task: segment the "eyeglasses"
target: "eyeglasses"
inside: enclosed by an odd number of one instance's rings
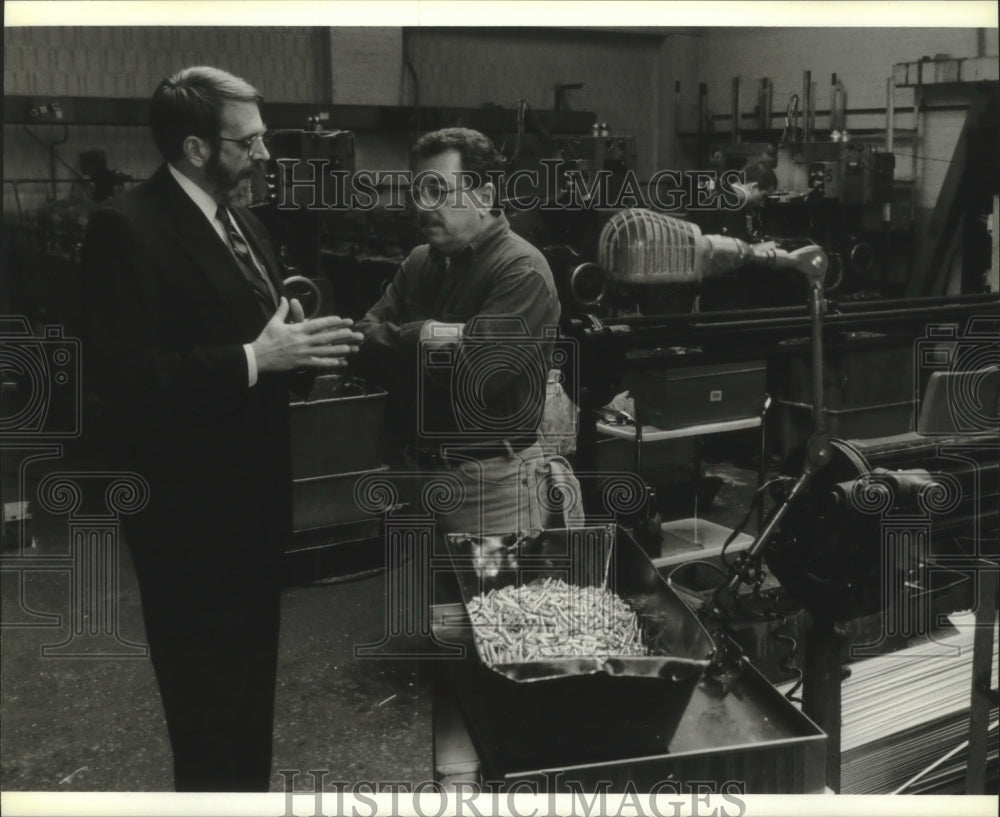
[[[229,138],[219,136],[219,141],[231,142],[239,145],[244,148],[248,156],[252,154],[254,147],[258,143],[266,150],[268,145],[272,138],[272,134],[268,133],[254,135],[240,139]]]
[[[442,206],[445,202],[447,196],[459,189],[461,185],[449,186],[443,185],[435,181],[430,181],[417,185],[411,185],[408,190],[410,198],[418,205],[425,208],[433,208]]]

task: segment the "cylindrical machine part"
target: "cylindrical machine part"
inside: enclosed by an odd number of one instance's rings
[[[827,269],[826,254],[816,246],[808,245],[791,252],[777,249],[773,244],[750,245],[733,237],[703,234],[695,224],[638,207],[618,213],[605,224],[598,240],[598,262],[612,282],[630,284],[646,284],[695,283],[708,276],[726,274],[742,267],[753,261],[774,269],[799,269],[812,279],[822,281]]]
[[[294,275],[287,278],[282,282],[289,295],[298,299],[302,305],[305,317],[309,319],[316,317],[323,306],[322,295],[318,285],[312,280],[302,275]]]
[[[699,90],[698,103],[699,107],[698,130],[699,135],[703,135],[708,132],[708,106],[707,99],[708,95],[707,84],[703,82],[699,84]]]
[[[806,142],[810,141],[812,127],[811,122],[813,101],[812,100],[812,86],[811,71],[806,70],[803,74],[803,141]]]
[[[846,126],[845,105],[845,92],[843,84],[838,78],[835,72],[831,78],[831,96],[830,119],[830,128],[832,132],[835,131],[843,132]]]
[[[772,108],[772,86],[771,82],[767,77],[760,80],[758,95],[758,127],[763,131],[769,130],[771,126]]]
[[[849,256],[851,271],[857,275],[865,275],[871,270],[874,260],[874,252],[872,246],[866,242],[862,241],[858,241],[851,246]]]
[[[582,307],[592,307],[600,304],[606,294],[607,286],[607,280],[604,270],[596,264],[590,263],[583,263],[573,269],[570,275],[570,290],[576,302]]]
[[[673,108],[674,118],[674,133],[680,133],[682,130],[681,124],[682,112],[682,106],[681,85],[679,81],[675,81],[674,90],[674,104]]]
[[[739,143],[740,139],[740,76],[735,76],[732,80],[731,115],[731,127],[732,141],[734,144]]]
[[[611,280],[621,283],[638,284],[692,282],[700,280],[702,271],[698,251],[698,240],[702,235],[695,225],[662,214],[639,208],[619,212],[605,224],[598,241],[598,263],[607,273]]]
[[[784,588],[808,609],[819,611],[837,621],[877,612],[885,607],[887,588],[903,593],[916,557],[962,558],[961,542],[967,542],[970,554],[988,547],[995,552],[998,520],[998,463],[995,448],[987,444],[985,436],[927,437],[910,434],[880,442],[832,440],[833,459],[817,476],[785,518],[766,555],[767,563]],[[785,470],[794,474],[800,469],[801,452],[786,463]]]

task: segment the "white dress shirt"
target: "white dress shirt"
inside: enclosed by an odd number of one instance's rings
[[[178,184],[204,214],[226,247],[232,250],[227,239],[224,227],[216,216],[219,205],[214,198],[190,179],[168,163],[169,171]],[[250,387],[256,385],[258,374],[255,354],[251,345],[246,343],[243,347],[246,356],[248,373],[248,383]],[[255,264],[260,265],[237,223],[233,220],[234,227],[247,245]]]

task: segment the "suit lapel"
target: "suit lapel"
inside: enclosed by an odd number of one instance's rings
[[[239,326],[241,335],[251,340],[259,334],[263,325],[260,305],[252,289],[247,283],[232,254],[200,210],[171,176],[164,165],[153,178],[153,184],[157,186],[174,221],[176,236],[181,247],[217,294],[224,308]]]

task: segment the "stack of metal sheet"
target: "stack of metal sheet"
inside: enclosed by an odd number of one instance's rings
[[[842,685],[841,794],[891,794],[968,739],[974,614],[960,613],[948,616],[955,630],[899,651],[851,663],[851,675]],[[905,793],[961,793],[965,774],[966,754],[962,749],[905,789]],[[989,764],[995,770],[998,760],[996,727],[990,734]],[[997,687],[998,670],[994,663],[991,686]],[[989,724],[997,721],[997,708],[992,708]],[[993,650],[997,654],[996,631]]]

